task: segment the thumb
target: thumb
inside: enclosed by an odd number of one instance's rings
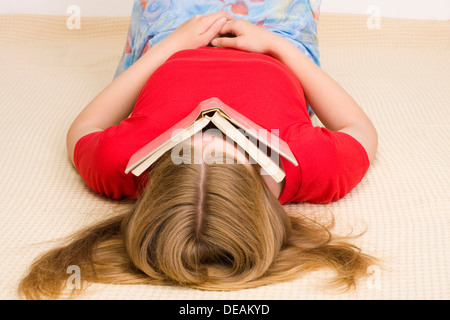
[[[211,44],[216,47],[222,47],[235,48],[236,46],[236,37],[231,38],[225,37],[218,37],[220,38],[216,38],[211,41]]]

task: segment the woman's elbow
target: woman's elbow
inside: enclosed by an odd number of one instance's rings
[[[369,159],[370,163],[374,160],[378,149],[378,133],[375,127],[371,121],[367,120],[368,121],[361,122],[351,126],[346,127],[338,131],[348,134],[358,141],[362,145],[366,152]]]

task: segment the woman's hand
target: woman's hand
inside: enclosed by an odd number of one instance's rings
[[[230,14],[225,11],[221,11],[216,13],[201,15],[197,15],[182,24],[170,34],[170,35],[160,42],[160,46],[165,46],[172,53],[182,50],[193,49],[208,45],[219,33],[227,21],[235,19]]]
[[[236,37],[219,37],[213,40],[211,44],[218,47],[231,48],[246,51],[265,54],[271,54],[272,49],[277,41],[283,41],[284,39],[268,30],[266,30],[251,23],[245,20],[234,20],[226,22],[220,33],[223,34],[232,34]]]

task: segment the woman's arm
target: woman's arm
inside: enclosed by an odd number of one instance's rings
[[[235,34],[236,38],[219,38],[213,41],[213,45],[228,47],[271,55],[289,67],[297,77],[302,85],[307,100],[318,117],[325,127],[331,130],[344,132],[350,135],[360,142],[367,152],[370,162],[375,157],[378,141],[377,132],[369,118],[351,96],[337,83],[289,41],[267,30],[263,29],[243,20],[228,21],[221,32]]]
[[[150,76],[167,58],[167,54],[162,47],[156,47],[152,48],[129,68],[112,82],[97,96],[86,106],[73,122],[67,133],[67,146],[69,157],[73,163],[73,157],[75,145],[80,138],[90,133],[97,131],[101,131],[111,126],[119,124],[122,120],[127,118],[133,109],[135,101],[139,93],[146,81]]]
[[[344,132],[352,136],[362,144],[366,151],[371,163],[375,156],[378,142],[377,132],[371,121],[362,109],[348,93],[334,80],[290,42],[284,39],[274,44],[271,48],[271,54],[290,68],[298,78],[304,90],[306,99],[315,113],[327,129]]]
[[[233,17],[224,11],[206,15],[198,15],[183,24],[162,41],[151,48],[139,59],[123,73],[112,82],[82,110],[72,124],[67,133],[67,148],[70,159],[73,163],[74,149],[77,141],[82,137],[90,133],[103,130],[107,128],[118,124],[129,116],[133,109],[136,100],[145,83],[155,70],[165,62],[170,56],[178,51],[186,49],[194,49],[209,44],[212,39],[217,36],[225,22]]]

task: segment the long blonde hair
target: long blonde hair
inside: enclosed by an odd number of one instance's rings
[[[67,291],[68,266],[74,265],[79,267],[83,287],[69,290],[70,296],[80,293],[87,283],[142,284],[175,285],[205,290],[233,290],[255,287],[295,279],[310,271],[328,266],[336,272],[332,283],[348,289],[355,286],[358,277],[365,274],[367,269],[375,260],[350,243],[335,239],[330,232],[331,226],[325,226],[312,219],[299,215],[289,215],[267,187],[256,165],[229,164],[226,154],[219,155],[225,164],[215,161],[198,164],[173,164],[171,153],[167,152],[150,169],[150,178],[141,195],[131,210],[114,216],[78,232],[69,239],[67,243],[44,254],[34,262],[19,286],[19,294],[28,299],[59,298]]]

